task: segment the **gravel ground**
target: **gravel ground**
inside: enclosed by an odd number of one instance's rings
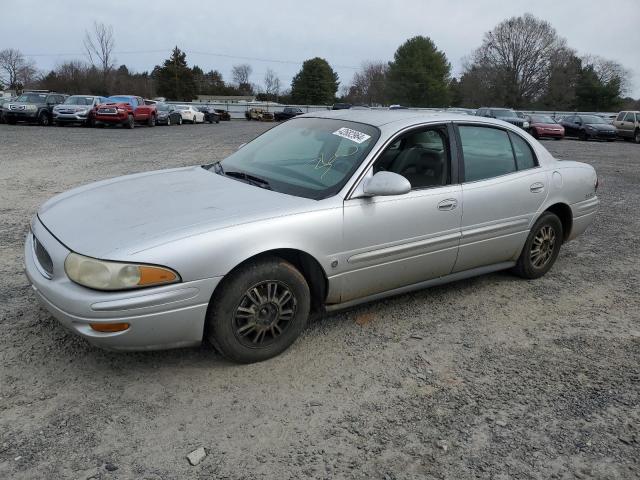
[[[23,273],[22,246],[30,218],[39,204],[58,192],[90,181],[151,169],[202,163],[222,157],[269,126],[241,121],[211,125],[125,130],[14,126],[0,125],[0,435],[0,478],[159,479],[198,478],[263,479],[336,478],[410,479],[427,478],[460,479],[640,478],[640,286],[638,237],[640,233],[640,146],[626,143],[544,142],[559,157],[593,163],[600,176],[602,208],[594,224],[583,237],[564,246],[553,270],[542,279],[527,282],[503,272],[373,303],[316,321],[288,352],[262,364],[238,366],[225,362],[210,348],[123,354],[102,351],[67,333],[37,303]],[[208,456],[192,467],[185,456],[202,446]]]

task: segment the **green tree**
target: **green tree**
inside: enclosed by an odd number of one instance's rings
[[[425,107],[436,107],[447,106],[449,99],[448,85],[450,80],[451,66],[444,53],[438,50],[430,38],[422,36],[417,36],[408,40],[396,50],[393,61],[389,63],[388,78],[390,101],[400,103],[408,106]]]
[[[291,93],[292,99],[295,103],[304,104],[328,104],[333,103],[339,85],[338,74],[334,71],[326,60],[318,57],[304,61],[301,71],[293,78],[291,86]]]
[[[600,79],[593,65],[588,65],[582,69],[576,88],[576,106],[578,110],[587,111],[605,111],[615,109],[621,104],[622,100],[620,96],[621,90],[621,81],[618,77],[614,77],[606,82]]]
[[[176,46],[173,50],[170,58],[164,61],[163,66],[154,68],[154,74],[157,84],[157,94],[172,100],[185,101],[190,101],[194,99],[198,92],[193,70],[188,67],[186,59],[186,54]]]

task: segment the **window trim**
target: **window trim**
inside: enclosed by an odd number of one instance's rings
[[[446,121],[432,121],[405,127],[386,139],[379,147],[375,148],[369,153],[370,157],[366,164],[358,174],[357,170],[345,186],[347,188],[344,197],[344,201],[359,199],[361,197],[354,197],[360,186],[373,167],[379,156],[401,136],[412,131],[431,127],[446,126],[448,133],[451,146],[451,180],[449,185],[429,188],[442,188],[455,186],[460,184],[459,167],[459,161],[457,145],[455,138],[456,131],[453,122],[444,120]]]
[[[463,185],[492,180],[528,171],[532,171],[541,167],[538,157],[535,152],[535,150],[525,138],[514,131],[510,129],[497,125],[477,123],[461,122],[454,123],[456,136],[456,140],[458,145],[458,159],[459,183]],[[462,144],[459,127],[466,126],[486,128],[491,128],[505,132],[511,146],[515,171],[492,177],[468,181],[466,180],[464,162],[464,153],[462,148]],[[535,166],[531,168],[523,169],[518,169],[518,166],[515,151],[513,147],[513,142],[511,141],[510,134],[517,135],[525,142],[530,149],[534,158]]]

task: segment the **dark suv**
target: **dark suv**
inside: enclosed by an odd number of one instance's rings
[[[505,108],[488,108],[484,107],[476,110],[476,116],[480,116],[489,118],[493,118],[505,121],[526,130],[529,126],[528,122],[523,118],[519,117],[517,113],[513,110]]]
[[[19,122],[37,123],[44,126],[51,125],[53,116],[52,111],[55,106],[64,102],[68,95],[51,92],[39,91],[30,91],[22,94],[15,99],[4,106],[3,110],[5,121],[9,124],[15,124]]]

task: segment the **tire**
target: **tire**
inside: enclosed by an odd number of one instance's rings
[[[38,116],[38,117],[37,121],[39,125],[44,126],[50,126],[51,124],[51,120],[48,114],[44,112],[41,112]]]
[[[226,358],[239,363],[250,363],[263,361],[278,355],[288,348],[297,338],[306,326],[310,309],[310,292],[304,276],[290,263],[277,257],[267,257],[242,266],[227,276],[212,297],[207,315],[206,338]],[[278,327],[279,334],[274,327]]]
[[[636,129],[635,133],[634,134],[633,140],[636,144],[640,144],[640,129]]]
[[[125,127],[128,129],[133,129],[135,125],[135,123],[134,116],[131,114],[129,114],[127,120],[126,124],[125,122]]]
[[[544,212],[536,222],[532,228],[515,267],[513,269],[514,273],[521,277],[528,279],[535,279],[543,276],[551,269],[556,260],[559,253],[563,237],[563,228],[560,219],[554,214],[550,212]]]
[[[166,124],[167,126],[171,126],[171,119],[169,115],[167,118],[167,122]]]
[[[183,120],[181,115],[178,120],[178,123],[176,124],[181,125],[183,124]]]
[[[152,114],[149,118],[147,123],[148,127],[154,127],[156,124],[156,117],[153,115]]]

